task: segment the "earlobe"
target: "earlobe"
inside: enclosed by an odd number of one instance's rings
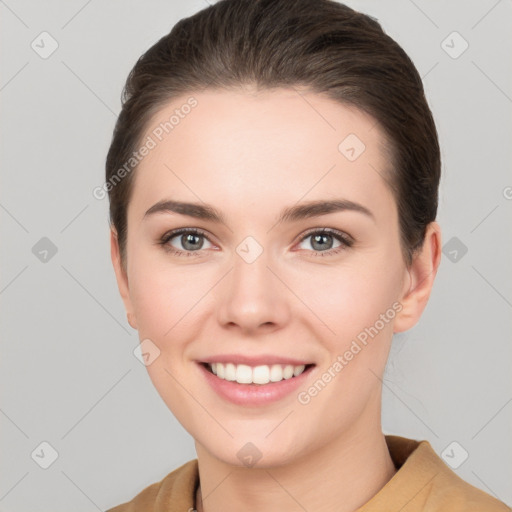
[[[114,227],[111,227],[110,233],[111,251],[111,258],[119,291],[125,307],[128,322],[132,328],[137,329],[137,325],[130,296],[128,279],[126,270],[122,267],[117,233]]]
[[[400,301],[403,307],[399,314],[395,317],[394,332],[403,332],[413,327],[419,320],[428,302],[435,278],[441,259],[441,230],[438,222],[431,222],[427,227],[425,236],[422,248],[413,256],[413,260],[407,271],[410,278],[405,281],[409,283],[407,288],[404,287],[401,300]]]

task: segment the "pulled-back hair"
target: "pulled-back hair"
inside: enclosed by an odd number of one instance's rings
[[[207,88],[227,90],[248,85],[261,89],[298,86],[312,92],[321,93],[344,105],[353,106],[373,117],[387,141],[390,174],[386,179],[394,195],[398,211],[402,251],[407,264],[411,263],[414,252],[422,246],[427,224],[436,219],[441,161],[436,127],[424,94],[422,81],[413,63],[404,51],[381,27],[375,19],[332,0],[221,0],[216,3],[179,22],[139,58],[129,75],[123,91],[122,108],[116,124],[106,162],[106,182],[113,184],[112,179],[139,146],[153,115],[172,100],[182,95],[196,93]],[[122,263],[126,265],[127,209],[133,189],[136,167],[108,189],[110,205],[110,221],[117,231]]]

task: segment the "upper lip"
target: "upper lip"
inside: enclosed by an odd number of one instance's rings
[[[237,365],[240,364],[244,364],[249,366],[270,365],[276,364],[297,366],[314,364],[315,363],[288,357],[284,357],[273,355],[269,355],[251,356],[239,354],[224,354],[222,355],[212,356],[200,361],[203,363],[232,363]]]

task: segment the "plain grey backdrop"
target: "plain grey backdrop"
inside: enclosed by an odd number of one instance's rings
[[[196,456],[192,439],[163,403],[148,377],[145,366],[133,355],[139,336],[128,324],[111,265],[106,198],[98,201],[91,191],[104,183],[104,164],[120,102],[122,86],[137,58],[180,20],[207,6],[206,0],[50,0],[45,2],[0,0],[1,38],[0,99],[2,179],[0,189],[1,259],[0,276],[1,324],[1,400],[0,511],[99,511],[131,499],[136,493]],[[512,1],[350,0],[347,4],[376,18],[410,56],[421,74],[439,132],[443,163],[438,220],[443,228],[443,258],[430,302],[419,324],[407,333],[395,336],[383,386],[383,432],[427,440],[463,479],[512,505],[511,267],[512,243],[512,138]]]

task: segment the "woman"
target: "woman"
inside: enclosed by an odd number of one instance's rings
[[[123,109],[118,119],[106,164],[106,187],[110,201],[112,262],[130,325],[139,332],[142,356],[158,393],[185,429],[193,436],[198,456],[110,512],[147,511],[289,510],[328,511],[509,510],[504,504],[460,479],[436,454],[428,442],[384,435],[380,424],[382,379],[393,335],[414,327],[426,306],[440,261],[441,235],[436,219],[441,160],[436,129],[416,68],[405,53],[372,18],[331,0],[222,0],[179,23],[139,59],[127,80]]]

